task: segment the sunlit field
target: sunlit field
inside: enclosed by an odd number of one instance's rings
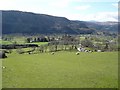
[[[72,52],[63,51],[59,52],[55,52],[54,56],[49,53],[30,54],[18,54],[14,52],[11,54],[7,54],[8,58],[2,60],[2,63],[5,68],[1,71],[3,72],[2,77],[3,78],[2,80],[3,88],[50,88],[117,88],[118,86],[118,56],[117,52],[99,52],[87,53],[83,52],[78,55],[76,55],[76,52]]]

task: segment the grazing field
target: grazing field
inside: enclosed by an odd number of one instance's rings
[[[53,54],[52,56],[51,53],[30,54],[15,54],[17,53],[8,54],[8,58],[4,59],[2,62],[3,66],[6,67],[2,72],[3,72],[2,76],[3,78],[2,80],[3,88],[50,88],[117,88],[118,86],[118,56],[117,52],[105,52],[81,53],[78,55],[74,54],[77,52],[55,52],[54,56]]]
[[[26,43],[24,40],[19,40],[19,39],[13,40],[13,41],[4,41],[4,40],[0,40],[0,44],[3,44],[4,45],[14,44],[16,42],[17,44],[36,44],[40,46],[40,45],[45,45],[45,44],[48,44],[48,42],[33,42],[33,43]],[[18,40],[18,41],[17,41]]]
[[[38,46],[48,44],[48,42],[34,42],[32,43],[26,43],[29,44],[37,44]]]
[[[7,44],[12,44],[12,42],[8,41],[4,41],[0,40],[0,44],[9,45]]]

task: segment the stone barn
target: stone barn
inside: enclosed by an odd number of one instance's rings
[[[6,54],[5,53],[5,52],[0,51],[0,58],[7,58]]]

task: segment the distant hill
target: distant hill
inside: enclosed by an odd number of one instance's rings
[[[105,31],[114,32],[118,32],[118,24],[119,26],[118,22],[106,21],[108,22],[97,22],[93,21],[95,22],[86,22],[86,24],[89,28],[93,28],[98,31]]]
[[[30,34],[89,34],[94,33],[98,31],[104,31],[117,32],[118,29],[117,22],[95,22],[77,21],[70,20],[64,17],[60,17],[48,15],[42,14],[37,14],[29,12],[16,11],[12,11],[8,10],[10,11],[2,11],[2,33],[5,34],[13,34],[17,33]]]
[[[63,17],[59,17],[53,16],[42,14],[37,14],[28,12],[16,11],[2,11],[2,18],[3,22],[2,20],[3,26],[2,28],[3,32],[1,33],[6,34],[18,33],[31,34],[37,34],[35,33],[44,34],[90,34],[94,32],[95,32],[95,30],[88,28],[86,24],[84,23],[86,22],[80,21],[73,21],[66,19],[68,18]]]

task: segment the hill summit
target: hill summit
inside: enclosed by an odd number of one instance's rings
[[[60,17],[48,15],[42,14],[37,14],[29,12],[16,11],[12,11],[8,10],[10,11],[2,11],[2,33],[5,34],[21,33],[26,34],[90,34],[95,32],[95,30],[89,28],[84,21],[73,21],[68,19],[64,17]]]

